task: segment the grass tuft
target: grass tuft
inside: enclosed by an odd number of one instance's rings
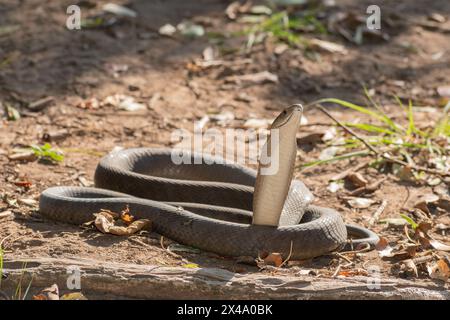
[[[450,103],[445,107],[435,125],[430,127],[420,129],[415,121],[413,105],[411,99],[406,108],[398,97],[394,97],[398,104],[405,112],[405,120],[408,126],[403,126],[385,113],[381,107],[373,100],[365,89],[366,96],[373,108],[366,107],[336,98],[327,98],[318,100],[308,104],[311,106],[332,103],[358,112],[369,117],[374,123],[360,123],[348,122],[344,124],[348,128],[352,127],[361,132],[365,136],[352,136],[343,140],[342,150],[349,150],[344,154],[339,154],[330,159],[310,162],[302,165],[302,167],[307,167],[364,155],[357,151],[349,151],[355,149],[359,149],[364,146],[363,141],[366,145],[379,147],[379,152],[390,155],[401,161],[406,161],[413,169],[418,161],[423,165],[422,169],[432,172],[433,169],[429,170],[432,163],[437,161],[441,164],[439,170],[445,174],[450,169],[450,145],[450,126],[448,114],[450,110]],[[364,140],[357,139],[359,137]]]

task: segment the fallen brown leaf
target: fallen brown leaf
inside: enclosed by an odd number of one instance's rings
[[[124,223],[128,225],[132,223],[134,220],[134,216],[131,215],[130,212],[128,205],[121,213],[120,216],[120,218]]]
[[[358,268],[359,269],[347,270],[341,271],[336,275],[348,277],[357,276],[367,276],[368,274],[368,272],[366,270]]]
[[[345,178],[347,180],[352,183],[355,187],[365,187],[368,183],[367,179],[365,179],[361,173],[355,172],[349,172]]]
[[[49,287],[42,290],[41,291],[41,292],[34,296],[33,295],[33,300],[59,300],[59,289],[57,285],[58,284],[53,284],[53,285]]]
[[[435,249],[441,251],[443,251],[450,252],[450,246],[440,242],[436,240],[429,240],[429,244]]]
[[[97,228],[99,230],[104,233],[109,233],[110,228],[114,225],[114,219],[113,215],[109,214],[108,212],[103,211],[96,214],[94,214],[95,218],[94,224]]]
[[[28,181],[16,181],[13,183],[17,186],[21,187],[28,188],[32,186],[32,182]]]
[[[266,257],[264,259],[264,263],[267,265],[271,265],[277,267],[282,266],[280,265],[284,262],[280,253],[271,253]]]
[[[427,265],[427,270],[431,278],[441,280],[446,282],[449,279],[450,275],[450,270],[449,266],[446,262],[445,260],[441,259],[435,263],[431,265]]]
[[[80,292],[75,292],[73,293],[69,293],[65,294],[60,297],[60,300],[89,300]]]
[[[151,221],[147,219],[141,219],[133,222],[129,225],[127,227],[119,226],[110,226],[109,229],[109,233],[122,236],[128,236],[133,234],[145,228],[149,228],[151,225]]]

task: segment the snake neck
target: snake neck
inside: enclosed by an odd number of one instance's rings
[[[286,198],[288,194],[293,174],[297,149],[296,140],[296,134],[300,123],[301,111],[294,110],[287,120],[280,126],[271,129],[270,134],[264,146],[261,154],[255,186],[253,202],[253,224],[272,226],[278,226],[280,218]]]

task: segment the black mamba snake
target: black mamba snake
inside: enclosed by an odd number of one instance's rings
[[[258,172],[238,164],[222,163],[215,157],[183,151],[182,156],[185,161],[179,165],[174,162],[175,150],[142,148],[118,151],[105,156],[98,165],[95,174],[95,188],[77,187],[53,187],[46,190],[40,195],[40,211],[44,216],[67,223],[80,224],[91,220],[93,213],[105,209],[120,212],[127,204],[135,217],[150,219],[154,231],[183,244],[228,256],[257,256],[262,252],[278,252],[293,259],[305,259],[319,256],[345,247],[348,235],[355,237],[352,244],[367,243],[373,246],[378,240],[377,235],[366,229],[356,226],[345,225],[340,215],[335,210],[311,205],[313,195],[301,181],[292,179],[296,150],[295,138],[302,112],[301,106],[293,105],[282,112],[272,124],[271,132],[261,156]],[[276,162],[276,170],[271,172],[270,162],[263,162],[276,153],[279,157]],[[277,128],[277,139],[271,139],[275,132]]]

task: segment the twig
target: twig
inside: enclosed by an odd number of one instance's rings
[[[333,273],[332,278],[336,278],[341,269],[342,265],[341,267],[341,264],[339,264],[338,267],[337,267],[335,272]]]
[[[348,133],[364,144],[365,146],[377,156],[382,158],[393,163],[408,167],[416,171],[420,171],[441,176],[450,176],[450,172],[445,172],[411,164],[401,160],[394,158],[392,158],[388,155],[380,152],[363,138],[357,134],[351,129],[346,126],[333,116],[321,105],[317,103],[317,108],[321,111],[331,119],[338,125],[341,127]]]
[[[188,261],[181,256],[171,251],[167,246],[167,249],[164,245],[164,238],[165,237],[161,236],[160,241],[161,248],[168,254],[173,257],[177,259],[179,259],[184,263],[188,263]]]
[[[14,234],[11,234],[3,238],[0,242],[0,248],[4,248],[2,247],[4,242],[4,241],[13,235]]]
[[[364,139],[357,134],[351,129],[346,126],[328,112],[322,105],[318,104],[317,106],[320,111],[321,111],[347,132],[351,135],[353,136],[361,142],[371,151],[377,155],[381,154],[371,145]]]
[[[164,238],[162,235],[160,239],[160,244],[162,249],[167,250],[164,246]]]
[[[345,251],[339,252],[339,255],[350,254],[363,253],[371,250],[372,249],[370,244],[366,243],[364,248],[363,246],[363,248],[359,250]]]
[[[332,278],[336,278],[339,273],[342,267],[348,267],[354,264],[354,262],[340,253],[338,252],[336,252],[336,254],[338,257],[343,259],[347,261],[348,263],[344,265],[343,265],[339,263],[339,264],[332,276]]]
[[[385,209],[387,205],[388,201],[387,200],[383,200],[379,208],[375,211],[373,215],[369,221],[368,226],[370,227],[374,225],[379,219],[379,218]]]
[[[348,262],[348,266],[349,265],[353,264],[353,261],[352,261],[347,257],[342,254],[343,253],[338,252],[334,253],[340,258],[341,258],[347,261]],[[345,266],[347,266],[346,264]]]
[[[281,268],[284,264],[288,262],[292,254],[293,248],[293,241],[291,241],[290,247],[290,251],[287,258],[280,264],[279,268]]]
[[[407,195],[404,201],[403,202],[402,206],[399,208],[403,208],[401,209],[405,208],[405,206],[408,201],[410,197],[410,192],[408,187],[406,185],[405,187],[407,194]]]

